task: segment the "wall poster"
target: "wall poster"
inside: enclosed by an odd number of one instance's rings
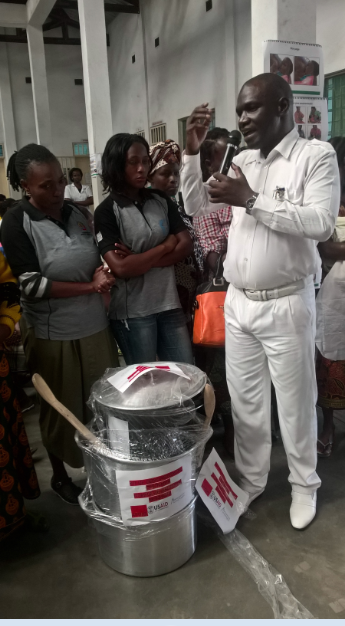
[[[264,42],[264,71],[281,76],[291,87],[294,98],[293,111],[295,126],[301,138],[328,141],[328,121],[327,100],[323,98],[324,88],[324,70],[323,51],[321,45],[292,42],[269,40]]]

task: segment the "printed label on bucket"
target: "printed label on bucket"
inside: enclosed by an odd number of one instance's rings
[[[125,526],[140,525],[155,520],[168,518],[177,513],[184,508],[191,502],[193,495],[191,481],[191,455],[186,455],[177,461],[147,470],[116,470],[116,478],[119,495],[122,520]]]
[[[115,374],[108,379],[108,382],[121,392],[126,391],[133,382],[143,375],[151,371],[157,370],[166,372],[180,376],[190,380],[190,377],[184,373],[178,365],[174,363],[166,363],[163,365],[137,365],[129,366],[123,370]]]
[[[249,498],[248,494],[238,487],[230,477],[223,462],[221,460],[214,447],[202,467],[196,483],[196,489],[215,520],[225,534],[232,531],[235,527],[240,516],[244,511]]]

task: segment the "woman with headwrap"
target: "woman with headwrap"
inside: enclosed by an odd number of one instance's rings
[[[192,240],[175,204],[170,197],[157,190],[145,189],[151,166],[151,159],[147,142],[140,135],[121,133],[109,138],[102,159],[102,176],[104,189],[111,192],[95,211],[95,231],[99,250],[116,278],[116,282],[112,290],[109,311],[110,325],[127,365],[155,361],[157,355],[160,360],[193,363],[191,343],[176,287],[174,265],[190,255],[192,250]]]
[[[152,161],[152,166],[149,176],[152,187],[165,193],[176,203],[180,215],[193,241],[193,251],[191,255],[180,261],[174,265],[177,289],[181,304],[186,317],[188,326],[191,332],[192,309],[195,298],[196,287],[202,277],[204,270],[203,253],[192,225],[192,220],[186,214],[183,208],[181,195],[179,195],[179,201],[177,203],[177,196],[180,178],[181,154],[179,146],[175,141],[168,139],[168,140],[158,143],[150,147],[150,154]]]

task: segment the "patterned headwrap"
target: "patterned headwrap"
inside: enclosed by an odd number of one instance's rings
[[[166,140],[155,144],[150,147],[150,154],[152,161],[152,167],[150,171],[150,176],[156,171],[167,164],[172,163],[176,163],[181,164],[181,153],[179,145],[173,140],[168,139]]]

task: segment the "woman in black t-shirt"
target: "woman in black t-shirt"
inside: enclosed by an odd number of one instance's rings
[[[110,195],[95,211],[95,230],[100,252],[104,258],[117,280],[112,291],[109,311],[110,325],[127,364],[155,361],[157,355],[162,360],[193,363],[191,344],[185,319],[177,293],[173,266],[192,252],[192,241],[175,204],[162,192],[145,189],[151,162],[148,143],[141,136],[122,133],[112,137],[107,143],[102,160],[104,190],[110,191]]]

